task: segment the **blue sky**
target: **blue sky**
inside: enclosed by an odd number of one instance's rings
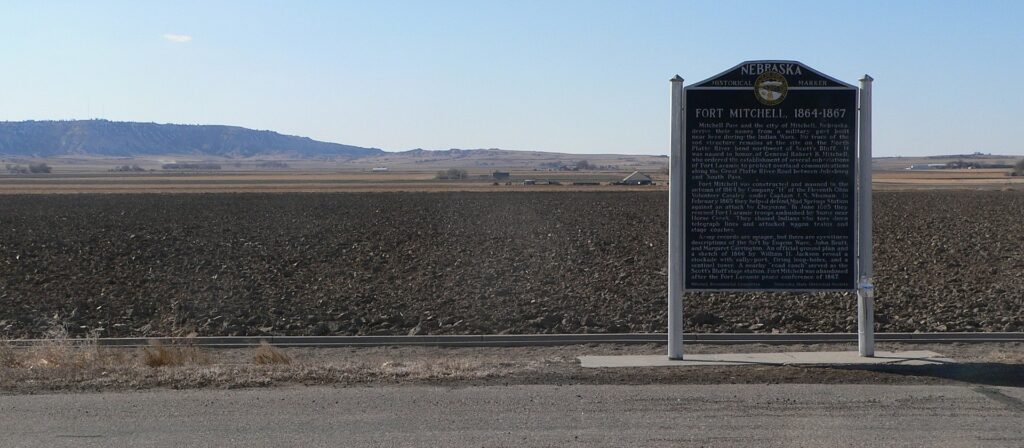
[[[381,1],[268,2],[198,1],[150,2],[2,1],[0,63],[0,120],[105,118],[113,120],[235,125],[389,150],[499,147],[509,149],[574,152],[668,154],[668,79],[677,73],[693,83],[748,59],[794,59],[853,84],[866,72],[874,77],[875,154],[881,156],[986,152],[1024,155],[1024,2],[890,1],[886,2],[628,1]]]

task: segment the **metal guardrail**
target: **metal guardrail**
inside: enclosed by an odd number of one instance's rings
[[[124,338],[70,339],[75,342],[95,342],[100,346],[121,347],[138,347],[157,342],[167,345],[184,344],[196,346],[216,348],[249,347],[265,342],[280,347],[358,347],[393,346],[481,347],[551,346],[589,344],[667,344],[667,335],[663,333],[629,333],[625,334],[550,334],[508,335],[428,335],[406,336],[231,336]],[[857,333],[758,334],[752,333],[709,333],[705,334],[683,334],[684,343],[717,345],[738,344],[768,344],[773,345],[839,343],[857,343]],[[1024,332],[987,333],[875,333],[876,342],[925,343],[965,343],[1024,342]],[[26,346],[50,342],[44,339],[18,339],[8,341],[11,345]]]

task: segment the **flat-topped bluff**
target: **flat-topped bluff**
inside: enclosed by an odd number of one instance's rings
[[[381,155],[383,150],[313,140],[309,138],[279,134],[275,132],[220,125],[187,125],[132,122],[118,122],[103,120],[77,120],[73,121],[38,121],[0,122],[0,154],[14,156],[38,157],[81,156],[130,157],[160,155],[189,155],[215,157],[285,156],[295,158],[330,157],[354,158]]]

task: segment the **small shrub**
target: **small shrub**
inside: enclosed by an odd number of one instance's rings
[[[32,173],[50,173],[52,168],[45,163],[39,163],[37,164],[29,164],[29,171]]]
[[[576,163],[574,167],[576,171],[585,170],[592,170],[597,169],[597,167],[586,160],[581,160]]]
[[[1022,159],[1015,164],[1013,173],[1018,176],[1024,176],[1024,159]]]
[[[209,360],[208,356],[197,348],[193,346],[165,346],[158,341],[150,341],[150,346],[142,349],[142,360],[144,364],[150,367],[158,367],[209,364]]]
[[[281,350],[271,345],[265,341],[261,341],[254,354],[253,361],[257,364],[291,364],[291,358]]]
[[[6,169],[9,173],[14,174],[28,174],[29,172],[28,168],[24,167],[25,166],[18,165],[6,164]]]
[[[258,164],[257,163],[257,167],[261,168],[270,169],[285,169],[290,167],[287,163],[279,161],[265,161]]]

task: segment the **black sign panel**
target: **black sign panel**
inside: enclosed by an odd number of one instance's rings
[[[794,61],[750,61],[685,89],[685,148],[684,227],[685,286],[686,290],[851,290],[855,288],[856,140],[857,89]]]

